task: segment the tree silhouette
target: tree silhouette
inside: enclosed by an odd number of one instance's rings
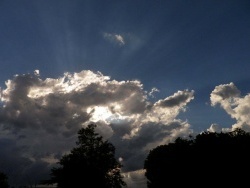
[[[107,141],[103,141],[103,138],[97,134],[94,130],[96,126],[95,124],[91,124],[84,128],[80,129],[78,133],[78,142],[76,142],[77,146],[71,150],[70,154],[65,155],[60,159],[59,163],[60,167],[55,167],[51,169],[51,179],[49,180],[43,181],[43,184],[52,184],[57,183],[57,188],[88,187],[115,188],[119,188],[126,185],[121,176],[120,169],[123,166],[115,159],[115,148],[112,144]]]
[[[9,187],[8,180],[8,179],[7,175],[1,172],[0,173],[0,188],[8,188]]]
[[[221,186],[225,187],[230,186],[241,187],[245,187],[249,186],[248,178],[249,180],[250,161],[250,134],[240,129],[235,129],[234,131],[223,133],[203,132],[195,137],[191,137],[187,139],[181,138],[177,138],[174,142],[167,145],[162,145],[157,147],[150,151],[144,163],[145,175],[148,181],[147,182],[148,188],[160,188],[169,186],[170,187],[174,185],[176,187],[188,186],[199,187],[212,187]]]

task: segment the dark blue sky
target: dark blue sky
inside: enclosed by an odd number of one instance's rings
[[[35,70],[40,70],[41,79],[62,77],[65,72],[75,73],[84,70],[99,71],[104,75],[118,81],[129,80],[140,80],[145,90],[149,91],[154,87],[159,90],[151,100],[156,101],[172,95],[179,90],[194,90],[194,98],[187,106],[186,112],[180,113],[178,117],[189,122],[193,129],[200,131],[206,130],[213,122],[223,127],[231,127],[238,119],[230,119],[230,112],[217,106],[213,107],[210,104],[210,95],[216,86],[233,82],[243,96],[250,92],[250,0],[186,0],[178,0],[174,1],[166,0],[128,0],[124,1],[110,0],[32,0],[13,1],[0,0],[0,86],[3,91],[6,87],[5,81],[17,74],[19,75],[31,73]]]
[[[25,74],[39,68],[42,78],[50,77],[54,78],[60,76],[65,72],[78,72],[82,70],[88,70],[99,71],[117,80],[127,80],[138,79],[144,84],[144,88],[148,90],[154,86],[160,90],[156,97],[161,97],[170,95],[178,90],[189,89],[195,90],[195,99],[190,106],[191,110],[189,119],[195,123],[206,126],[207,122],[220,119],[215,114],[224,117],[223,113],[206,106],[205,102],[209,102],[209,95],[216,85],[233,82],[244,92],[250,92],[249,82],[250,50],[250,1],[232,1],[228,0],[216,1],[164,1],[160,0],[154,1],[64,1],[60,0],[26,1],[0,1],[0,59],[1,65],[0,86],[4,88],[4,82],[16,74]],[[126,44],[122,46],[109,42],[102,37],[104,33],[120,34],[125,37]],[[211,117],[207,118],[207,109]]]

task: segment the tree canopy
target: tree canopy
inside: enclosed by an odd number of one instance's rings
[[[9,186],[8,182],[8,178],[6,174],[2,172],[0,172],[0,188],[8,188]]]
[[[122,178],[120,171],[120,168],[123,166],[115,159],[115,148],[112,144],[107,141],[103,140],[102,136],[98,135],[94,130],[96,126],[95,124],[90,124],[85,128],[79,129],[78,136],[77,147],[73,148],[70,153],[65,155],[60,159],[59,163],[60,167],[55,167],[51,169],[51,179],[42,182],[48,184],[52,184],[57,183],[57,188],[87,187],[91,186],[91,187],[114,188],[119,188],[126,185]]]
[[[204,132],[195,137],[183,138],[178,138],[172,143],[159,146],[150,151],[144,163],[145,175],[148,181],[147,182],[148,188],[153,188],[172,187],[173,185],[177,187],[186,186],[190,185],[195,187],[212,186],[210,187],[219,186],[230,186],[242,187],[248,184],[250,165],[249,161],[250,159],[250,133],[244,131],[240,129],[237,129],[233,131],[224,133]]]

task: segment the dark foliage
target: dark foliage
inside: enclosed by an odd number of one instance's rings
[[[250,134],[240,129],[233,130],[235,131],[224,133],[220,133],[204,132],[196,136],[195,138],[191,137],[189,139],[177,138],[174,143],[170,143],[167,145],[161,145],[152,150],[151,150],[144,163],[145,175],[148,181],[148,188],[163,188],[175,186],[176,187],[188,186],[197,187],[216,187],[220,186],[227,187],[249,187],[250,154]]]
[[[43,182],[45,184],[52,184],[56,183],[59,188],[93,187],[108,188],[119,188],[126,184],[122,179],[120,172],[121,165],[115,158],[115,148],[112,144],[107,141],[103,141],[101,136],[94,132],[96,125],[92,124],[85,128],[79,129],[78,135],[78,139],[77,146],[71,150],[70,154],[64,155],[59,162],[60,167],[51,169],[51,179]]]
[[[1,172],[0,173],[0,188],[8,188],[9,187],[8,180],[8,179],[7,175]]]

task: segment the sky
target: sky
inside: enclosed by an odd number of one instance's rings
[[[97,123],[96,131],[116,147],[116,155],[123,165],[122,172],[129,187],[146,187],[143,168],[144,161],[149,151],[159,145],[168,143],[180,136],[186,136],[204,131],[230,131],[237,127],[250,131],[250,73],[250,0],[219,0],[178,0],[174,1],[166,0],[126,0],[21,0],[0,0],[0,170],[7,174],[12,185],[34,184],[40,180],[49,177],[50,170],[61,157],[75,146],[78,130],[91,123]]]

